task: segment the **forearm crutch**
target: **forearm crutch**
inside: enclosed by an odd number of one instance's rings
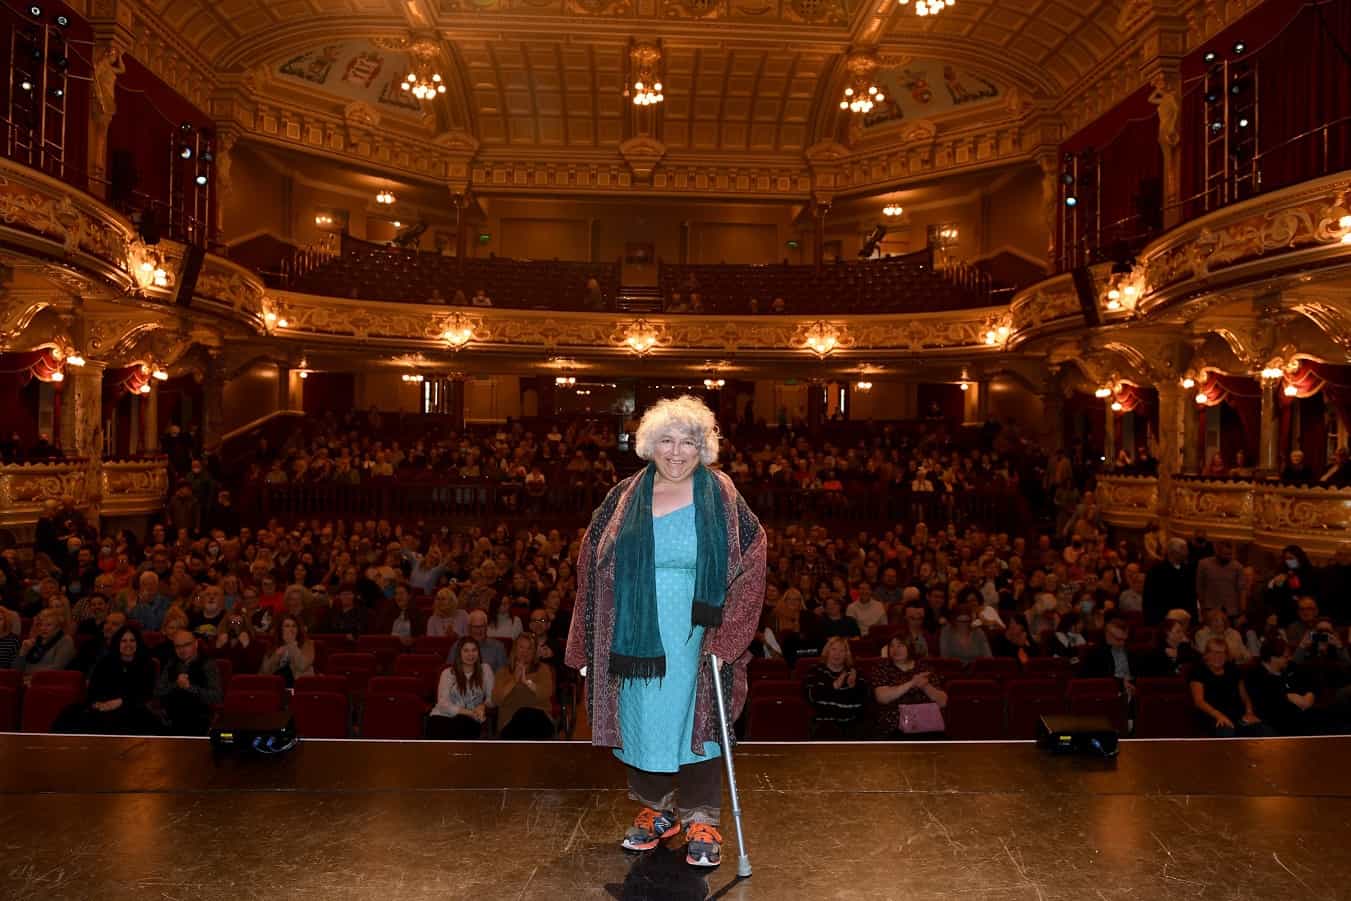
[[[722,753],[725,763],[731,796],[731,804],[737,839],[739,856],[737,868],[738,877],[750,877],[752,870],[743,833],[741,811],[732,755],[732,744],[723,692],[720,668],[721,663],[717,655],[710,652],[709,656],[712,672],[721,736]]]

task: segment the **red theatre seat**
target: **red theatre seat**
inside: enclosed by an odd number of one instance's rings
[[[966,674],[966,665],[960,658],[946,657],[926,657],[923,661],[926,666],[944,680],[962,679]]]
[[[1134,736],[1145,738],[1191,737],[1196,734],[1193,702],[1187,685],[1181,678],[1141,678],[1136,680],[1136,718]]]
[[[343,675],[315,675],[298,677],[295,682],[294,688],[296,692],[304,691],[311,692],[330,692],[339,694],[345,697],[348,693],[349,687],[347,677]]]
[[[290,707],[298,735],[304,738],[347,738],[349,734],[349,707],[344,687],[343,693],[324,691],[306,691],[298,690],[292,695]]]
[[[346,676],[349,692],[354,695],[364,694],[368,683],[378,672],[378,663],[375,655],[368,652],[344,652],[330,655],[326,668],[326,674]]]
[[[1065,698],[1060,686],[1054,679],[1018,679],[1006,683],[1007,737],[1016,740],[1032,740],[1036,738],[1038,723],[1042,715],[1063,713],[1065,708]]]
[[[990,679],[1004,683],[1023,674],[1019,663],[1015,658],[1007,657],[984,657],[973,659],[968,672],[971,678]]]
[[[8,732],[17,730],[19,723],[19,691],[7,685],[0,685],[0,731]]]
[[[230,691],[248,691],[273,692],[281,702],[285,695],[285,681],[281,676],[271,675],[242,674],[231,677],[230,686]]]
[[[1120,733],[1126,733],[1126,712],[1118,682],[1113,678],[1071,679],[1067,692],[1067,712],[1073,715],[1099,715],[1108,718]]]
[[[804,698],[804,684],[796,679],[762,679],[751,684],[751,695],[756,698]]]
[[[803,657],[796,660],[793,672],[793,678],[800,680],[804,680],[807,674],[822,662],[822,658],[818,656],[812,657]]]
[[[65,708],[82,700],[83,689],[78,694],[68,687],[57,685],[38,686],[30,685],[23,697],[22,731],[28,733],[40,733],[49,732],[56,719]]]
[[[357,638],[356,651],[373,653],[377,658],[380,673],[391,673],[396,657],[406,649],[401,639],[393,635],[364,635]]]
[[[431,654],[405,654],[396,658],[394,666],[394,675],[417,678],[421,686],[420,693],[426,698],[433,698],[437,690],[441,672],[446,666],[444,657]]]
[[[773,680],[782,680],[792,678],[792,673],[785,660],[779,659],[755,658],[750,661],[748,668],[748,679],[752,682],[768,679]]]
[[[430,654],[439,656],[440,660],[446,661],[452,648],[457,640],[455,634],[445,636],[423,636],[415,639],[413,649],[414,654]]]
[[[1004,715],[1004,700],[997,681],[986,679],[957,679],[946,684],[945,689],[948,696],[948,704],[943,712],[948,738],[970,740],[998,739],[1003,737]]]
[[[245,714],[257,714],[274,713],[283,709],[280,696],[269,690],[241,690],[232,687],[225,695],[223,707],[226,713]]]
[[[773,741],[806,740],[810,735],[811,708],[802,697],[759,697],[750,699],[748,706],[748,722],[747,737],[752,740]]]
[[[47,670],[34,673],[30,685],[30,689],[41,688],[57,688],[65,690],[74,695],[76,701],[83,700],[85,694],[86,682],[84,674],[78,671],[66,670]]]
[[[418,695],[407,691],[380,692],[370,691],[366,697],[362,719],[361,734],[363,738],[398,739],[416,739],[423,737],[424,719],[430,707]]]

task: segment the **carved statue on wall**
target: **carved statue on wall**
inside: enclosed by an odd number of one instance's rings
[[[1177,89],[1171,85],[1167,76],[1163,73],[1159,73],[1152,80],[1154,91],[1147,100],[1158,108],[1159,120],[1159,142],[1166,152],[1180,144],[1180,98]]]
[[[109,44],[94,65],[92,98],[95,115],[109,120],[116,114],[116,99],[115,90],[118,77],[126,71],[122,50],[115,45]]]

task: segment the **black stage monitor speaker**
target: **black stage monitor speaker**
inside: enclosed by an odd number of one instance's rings
[[[297,737],[292,716],[285,712],[250,714],[222,712],[209,731],[209,739],[213,750],[220,752],[236,752],[265,755],[274,755],[284,753],[294,748],[297,742]]]
[[[1098,327],[1101,322],[1096,293],[1091,272],[1087,266],[1081,266],[1072,269],[1072,278],[1085,322],[1089,327]]]
[[[204,260],[205,250],[201,246],[188,245],[187,249],[176,298],[177,305],[184,306],[190,306]]]
[[[1118,734],[1109,719],[1103,716],[1085,716],[1048,714],[1041,716],[1038,727],[1038,745],[1044,750],[1054,754],[1078,754],[1102,757],[1115,757],[1118,752]]]

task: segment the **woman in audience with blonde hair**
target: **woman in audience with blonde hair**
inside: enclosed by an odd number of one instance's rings
[[[435,593],[432,612],[426,623],[426,635],[430,637],[444,637],[448,635],[467,635],[467,614],[459,608],[459,600],[454,590],[448,587],[442,587]]]
[[[61,628],[62,615],[55,610],[50,608],[40,611],[35,619],[32,636],[22,642],[12,667],[23,673],[26,682],[35,671],[64,669],[76,655],[73,638]]]
[[[539,660],[537,643],[533,633],[526,632],[515,638],[507,665],[499,670],[495,677],[492,695],[494,705],[499,707],[500,737],[504,739],[548,739],[554,736],[555,726],[550,716],[554,695],[554,675],[551,667]]]
[[[862,723],[869,683],[857,672],[847,638],[836,636],[828,639],[823,646],[821,663],[808,673],[805,682],[806,697],[813,709],[812,734],[814,738],[855,738]]]
[[[293,687],[296,678],[314,675],[315,645],[308,637],[301,617],[288,611],[279,618],[274,634],[274,649],[264,660],[259,673],[266,675],[281,675],[288,687]]]

